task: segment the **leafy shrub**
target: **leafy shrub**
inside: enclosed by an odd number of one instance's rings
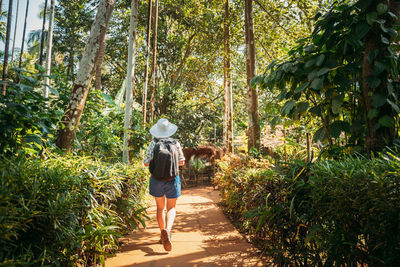
[[[277,263],[282,265],[311,266],[355,266],[359,265],[380,266],[399,266],[400,245],[400,194],[400,152],[389,151],[375,158],[368,159],[361,156],[344,158],[340,160],[325,160],[313,163],[294,162],[286,168],[281,170],[267,166],[262,161],[249,158],[227,158],[219,164],[221,169],[215,180],[221,189],[221,194],[227,210],[239,224],[240,228],[248,233],[263,249],[264,253],[272,255]]]
[[[38,88],[40,84],[37,79],[37,74],[32,77],[22,76],[22,84],[9,83],[7,90],[7,95],[0,95],[0,153],[15,154],[13,153],[24,152],[28,154],[36,154],[45,147],[48,140],[56,130],[58,121],[63,113],[57,107],[59,101],[52,100],[44,98]]]
[[[113,165],[86,157],[63,157],[52,155],[47,160],[18,158],[7,159],[3,157],[0,161],[0,265],[32,265],[71,266],[79,262],[85,266],[99,262],[104,263],[104,257],[115,251],[119,247],[118,238],[122,233],[136,228],[145,220],[144,196],[147,186],[146,172],[139,162],[131,166],[120,164]]]
[[[103,94],[98,91],[89,91],[88,100],[82,118],[82,122],[77,133],[74,147],[78,149],[80,154],[90,155],[103,158],[103,159],[122,158],[123,143],[124,109],[113,101],[110,96]],[[141,119],[141,114],[135,109],[133,109],[132,117],[130,145],[130,153],[137,156],[147,141],[148,131],[143,130]]]

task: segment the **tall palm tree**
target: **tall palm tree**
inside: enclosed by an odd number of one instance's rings
[[[23,33],[22,40],[20,55],[19,62],[19,67],[17,79],[17,82],[19,82],[19,78],[20,70],[22,66],[22,58],[24,50],[25,39],[26,31],[27,20],[29,7],[29,0],[27,0],[25,16],[24,23]]]
[[[233,108],[232,83],[231,64],[231,57],[230,34],[230,0],[226,0],[225,4],[224,25],[224,103],[223,126],[223,140],[224,148],[229,152],[233,152],[233,114],[232,116]]]
[[[150,78],[151,76],[152,83],[151,81],[150,102],[150,122],[152,123],[154,119],[155,92],[156,90],[155,86],[156,86],[156,73],[157,66],[156,62],[157,52],[157,37],[158,19],[159,7],[158,0],[156,0],[155,3],[154,27],[153,32],[153,45],[152,64],[152,68]]]
[[[17,6],[15,18],[15,23],[14,34],[13,43],[12,52],[11,61],[15,60],[14,59],[15,46],[16,36],[18,22],[19,8],[19,2],[21,1],[17,0]]]
[[[44,12],[43,17],[42,30],[41,41],[40,50],[39,63],[41,66],[43,62],[43,58],[44,40],[45,26],[46,20],[47,4],[48,0],[45,0]]]
[[[3,95],[6,95],[6,89],[7,83],[6,85],[7,74],[8,60],[9,46],[11,27],[12,19],[12,12],[13,0],[9,0],[9,6],[7,22],[6,38],[5,49],[4,57],[3,70],[2,80],[3,82],[2,91]]]
[[[49,87],[50,83],[49,78],[51,67],[52,48],[53,32],[54,12],[54,0],[51,0],[50,9],[50,17],[48,33],[47,52],[46,57],[47,55],[46,64],[46,75],[44,79],[44,97],[48,98],[49,92]]]
[[[142,107],[143,109],[143,124],[144,126],[146,122],[147,112],[147,93],[148,85],[149,59],[150,45],[151,27],[152,7],[152,0],[148,0],[148,17],[147,40],[146,45],[147,43],[146,52],[145,73],[145,77],[143,93]]]

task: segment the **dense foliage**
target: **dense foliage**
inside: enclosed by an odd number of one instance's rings
[[[369,148],[372,144],[366,144],[366,137],[371,136],[372,132],[376,133],[376,143],[383,143],[377,147],[382,149],[386,145],[390,145],[397,133],[399,108],[398,96],[400,87],[398,82],[399,70],[398,45],[398,18],[393,8],[379,1],[350,1],[346,3],[333,5],[331,10],[324,14],[319,14],[313,33],[309,36],[298,41],[298,45],[288,52],[287,58],[281,62],[273,62],[266,70],[265,74],[253,79],[253,83],[273,90],[280,101],[285,101],[281,109],[282,114],[296,120],[302,119],[304,123],[310,123],[310,118],[317,119],[319,127],[314,129],[314,140],[330,145],[343,143],[352,147],[353,151],[359,151],[365,147]],[[371,45],[371,38],[375,39],[380,38]]]
[[[339,161],[333,160],[325,160],[314,163],[294,162],[282,169],[271,167],[268,162],[247,158],[227,158],[220,163],[221,170],[214,180],[219,187],[227,211],[234,219],[238,226],[253,238],[260,246],[265,254],[272,255],[276,263],[287,265],[312,266],[355,266],[359,265],[378,266],[398,266],[399,259],[400,226],[399,222],[400,158],[400,151],[388,151],[371,160],[361,156],[345,158]]]
[[[144,226],[145,212],[145,194],[147,186],[146,172],[140,163],[131,166],[119,164],[109,164],[87,157],[62,157],[53,155],[46,160],[29,160],[21,158],[0,158],[0,172],[2,177],[0,183],[0,265],[9,266],[33,265],[70,266],[81,263],[85,266],[98,262],[103,262],[105,256],[113,253],[119,246],[118,238],[128,230],[137,229],[140,224]]]
[[[228,156],[218,164],[220,169],[214,181],[220,188],[225,208],[240,228],[252,237],[265,254],[271,255],[277,264],[288,266],[400,266],[400,194],[400,156],[399,147],[369,158],[357,153],[374,149],[372,142],[379,143],[379,149],[392,144],[398,135],[400,106],[399,59],[399,1],[369,0],[348,1],[298,0],[253,0],[257,68],[266,71],[252,80],[252,86],[260,87],[260,126],[271,124],[274,142],[260,151],[250,150],[248,156]],[[104,264],[104,257],[113,254],[119,246],[118,238],[123,234],[144,224],[147,174],[137,157],[150,139],[148,130],[151,124],[143,125],[141,111],[143,102],[144,72],[146,57],[147,1],[139,1],[136,48],[134,100],[129,149],[131,165],[121,164],[124,112],[124,98],[126,82],[130,8],[130,1],[117,1],[107,34],[101,77],[101,90],[93,90],[91,84],[71,155],[64,155],[55,147],[54,140],[73,87],[74,77],[86,43],[99,0],[58,0],[55,12],[54,41],[50,94],[49,98],[42,97],[44,69],[35,63],[39,52],[41,31],[31,32],[27,51],[22,56],[22,69],[13,68],[19,63],[11,58],[6,93],[0,97],[0,265],[38,265],[61,266]],[[180,127],[176,135],[184,146],[194,146],[207,140],[219,144],[222,135],[224,8],[220,0],[164,0],[159,4],[157,71],[149,80],[149,96],[154,88],[154,118],[166,117]],[[246,52],[244,46],[244,1],[232,0],[229,20],[234,102],[233,110],[237,151],[244,147],[247,124],[246,101]],[[207,163],[199,159],[186,159],[197,174],[207,167]],[[305,142],[310,132],[314,134],[314,146],[308,151]],[[4,11],[0,25],[0,40],[5,34]],[[263,155],[273,156],[275,165],[264,159]],[[302,158],[297,163],[289,158]]]
[[[50,98],[43,98],[41,90],[44,84],[40,81],[44,70],[36,64],[36,69],[31,72],[21,69],[20,83],[9,83],[7,95],[0,97],[0,147],[0,154],[19,154],[38,155],[46,148],[55,149],[54,141],[57,134],[57,126],[63,113],[63,109],[70,93],[71,86],[62,75],[57,72],[51,77],[58,82],[51,90]],[[85,155],[91,155],[111,161],[121,158],[122,153],[123,123],[124,118],[122,96],[121,92],[114,100],[107,94],[94,90],[89,93],[89,98],[81,124],[75,140],[76,154]],[[146,142],[147,134],[141,125],[141,115],[136,108],[133,112],[132,125],[132,137],[130,145],[130,153],[134,156],[138,156]],[[17,68],[11,70],[17,73]]]
[[[48,140],[52,138],[55,134],[56,126],[62,112],[59,107],[61,100],[49,101],[42,96],[40,91],[38,90],[41,86],[39,79],[42,74],[41,72],[31,72],[23,71],[20,77],[22,83],[10,83],[8,87],[8,94],[0,97],[0,154],[11,154],[21,152],[29,154],[36,154],[46,146]]]

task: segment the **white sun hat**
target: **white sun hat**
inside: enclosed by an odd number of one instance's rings
[[[161,118],[163,119],[159,119],[157,123],[151,127],[150,132],[154,137],[159,138],[164,138],[172,136],[177,130],[178,127],[174,124],[170,123],[167,119]]]

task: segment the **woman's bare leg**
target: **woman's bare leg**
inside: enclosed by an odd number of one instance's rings
[[[165,229],[165,218],[164,214],[165,204],[165,196],[161,197],[155,197],[156,204],[157,208],[157,220],[160,230],[160,231],[164,229]]]

